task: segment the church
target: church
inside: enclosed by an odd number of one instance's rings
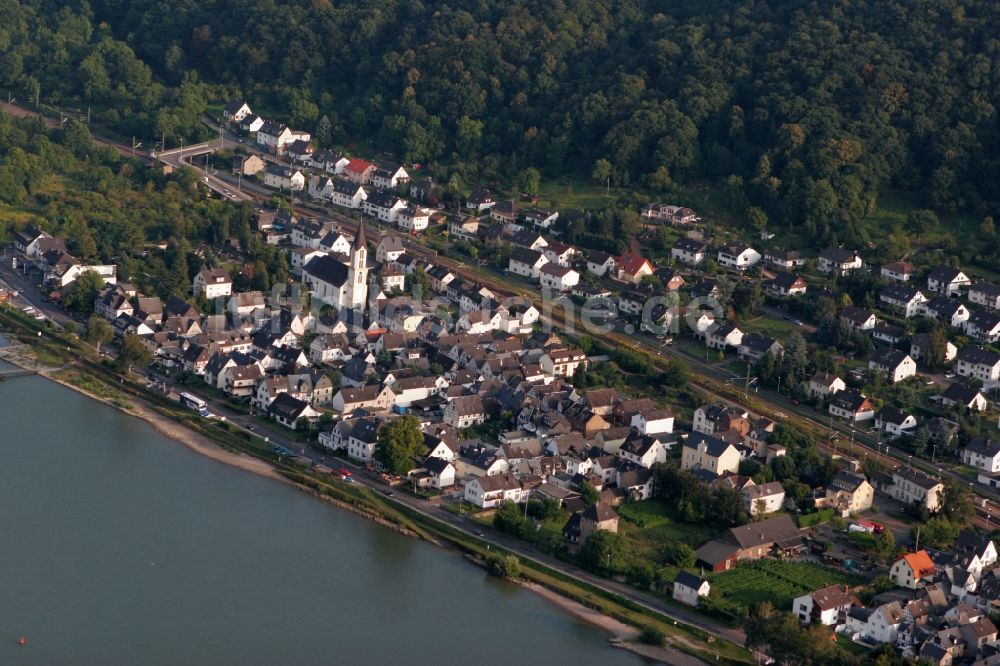
[[[349,263],[345,263],[330,255],[314,257],[303,268],[303,282],[309,286],[313,298],[335,307],[339,311],[344,309],[355,310],[364,310],[366,303],[368,288],[367,245],[364,224],[360,223],[350,251]]]

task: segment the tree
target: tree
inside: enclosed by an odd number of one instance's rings
[[[758,207],[753,206],[746,209],[746,219],[750,228],[756,231],[761,231],[767,228],[768,221],[768,217],[764,210]]]
[[[610,192],[610,183],[614,170],[613,166],[607,159],[601,158],[595,162],[591,177],[596,181],[607,184],[608,196]]]
[[[146,367],[152,362],[152,354],[140,337],[132,334],[127,334],[124,339],[115,364],[118,371],[124,371],[131,372],[133,367]]]
[[[419,420],[412,416],[405,416],[390,423],[379,432],[377,443],[374,452],[374,458],[382,464],[392,475],[404,476],[416,466],[415,458],[426,450]]]
[[[104,285],[104,280],[96,271],[86,270],[77,277],[63,299],[63,304],[68,308],[86,314],[93,312],[94,302]]]
[[[962,528],[966,527],[971,524],[975,516],[975,508],[972,494],[968,487],[950,478],[945,480],[941,498],[940,515]]]
[[[487,571],[492,575],[511,580],[518,578],[520,575],[520,561],[514,554],[505,554],[491,553],[487,558]]]
[[[936,372],[942,370],[946,364],[948,338],[941,325],[935,325],[928,334],[928,346],[925,356],[925,362],[929,369]]]
[[[688,568],[694,566],[696,559],[696,554],[693,548],[684,542],[675,541],[666,543],[663,551],[663,555],[667,562],[679,568]]]
[[[583,481],[579,486],[579,491],[582,497],[588,506],[596,504],[599,500],[599,493],[590,483]]]
[[[983,219],[980,228],[980,234],[985,237],[989,238],[995,235],[995,226],[993,217],[988,216]]]
[[[95,346],[99,352],[102,345],[110,341],[113,337],[113,330],[110,324],[104,318],[97,315],[92,315],[88,320],[84,335],[84,340],[90,344]]]
[[[520,172],[518,176],[518,186],[521,191],[531,194],[537,194],[541,185],[541,174],[536,168],[530,167]]]
[[[595,530],[586,539],[579,553],[579,559],[582,566],[588,570],[607,575],[620,571],[623,567],[626,555],[626,545],[623,537],[615,532],[607,530]]]

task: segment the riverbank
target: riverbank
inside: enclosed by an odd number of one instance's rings
[[[480,560],[490,552],[504,552],[497,545],[473,536],[405,504],[386,500],[382,495],[359,484],[345,484],[278,460],[260,438],[246,432],[234,431],[228,423],[198,419],[182,408],[148,392],[143,386],[123,380],[81,347],[75,350],[79,357],[76,367],[60,368],[59,377],[50,372],[39,373],[86,396],[145,420],[164,435],[212,459],[316,493],[321,498],[396,531],[441,545],[451,546]],[[704,631],[672,621],[659,613],[597,586],[579,580],[561,571],[519,556],[523,565],[523,575],[533,586],[534,591],[545,589],[548,600],[561,599],[563,610],[582,609],[591,624],[601,621],[603,627],[617,627],[610,635],[629,635],[623,627],[653,627],[667,636],[671,647],[658,654],[657,648],[630,641],[620,645],[646,657],[667,663],[704,664],[690,655],[726,663],[748,663],[748,653],[734,645],[716,640]],[[45,331],[56,343],[36,342],[29,327],[29,335],[20,336],[27,344],[39,345],[39,359],[58,353],[55,363],[63,364],[72,359],[66,340]]]

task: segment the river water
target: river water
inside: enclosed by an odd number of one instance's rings
[[[491,578],[456,555],[388,531],[282,484],[206,459],[161,436],[148,425],[39,377],[0,380],[0,664],[78,665],[429,664],[638,664],[640,659],[608,645],[604,634],[570,617],[529,591]]]

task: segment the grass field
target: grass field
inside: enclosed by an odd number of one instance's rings
[[[677,520],[671,507],[666,502],[654,499],[624,504],[618,510],[622,519],[619,523],[619,533],[627,540],[629,556],[637,563],[651,562],[661,566],[669,563],[664,560],[664,553],[666,545],[672,542],[683,542],[695,549],[718,535],[720,530],[711,524],[701,523],[687,523]]]
[[[803,562],[788,562],[773,560],[759,560],[710,577],[711,585],[729,601],[748,607],[768,600],[777,610],[789,610],[793,599],[798,596],[834,584],[854,586],[863,582],[860,578],[816,564]]]

